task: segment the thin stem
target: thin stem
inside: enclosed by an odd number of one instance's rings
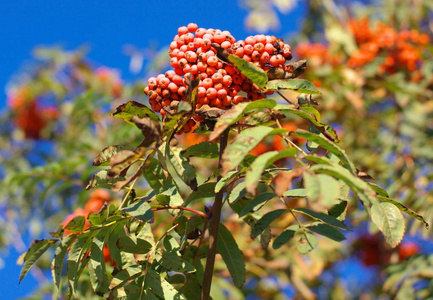
[[[122,201],[121,205],[120,205],[118,210],[122,210],[121,209],[125,203],[131,192],[132,191],[135,184],[138,179],[138,178],[139,177],[135,178],[131,185],[131,186],[128,191],[123,200]]]
[[[278,91],[275,92],[280,95],[285,101],[292,105],[295,105],[295,103],[293,103],[280,92]]]
[[[201,293],[201,300],[208,300],[210,296],[210,292],[214,270],[215,258],[216,254],[219,229],[223,199],[223,192],[222,190],[215,194],[215,201],[212,207],[211,214],[209,234],[210,234],[209,241],[209,248],[204,272],[203,285]],[[221,161],[222,155],[227,145],[229,128],[220,136],[220,150],[218,168],[221,169]],[[218,176],[218,180],[220,180],[222,176]]]
[[[154,208],[150,210],[155,211],[171,209],[177,209],[192,212],[206,219],[209,217],[205,214],[205,213],[191,208],[183,207],[161,207],[157,208]]]
[[[305,155],[307,155],[303,150],[287,137],[285,136],[283,136],[283,139],[289,144],[297,149],[297,150]],[[276,123],[279,128],[283,128],[281,124],[277,118],[275,118]]]

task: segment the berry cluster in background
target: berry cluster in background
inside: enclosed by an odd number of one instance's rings
[[[39,139],[42,131],[50,121],[55,121],[58,117],[59,112],[57,108],[53,106],[42,106],[40,102],[33,94],[31,90],[24,85],[22,85],[8,91],[8,98],[7,103],[14,115],[14,124],[23,131],[26,138],[33,139]]]
[[[249,36],[244,40],[236,41],[234,37],[227,31],[199,28],[195,23],[191,23],[187,26],[178,27],[178,33],[170,44],[170,64],[174,69],[147,80],[148,86],[143,90],[149,99],[152,109],[162,115],[169,113],[169,108],[172,101],[185,101],[189,81],[199,78],[198,96],[196,109],[200,109],[204,105],[225,109],[242,102],[253,101],[267,96],[260,89],[230,64],[218,59],[217,50],[213,45],[220,47],[229,53],[250,62],[266,71],[273,67],[285,69],[285,63],[292,58],[290,46],[274,36],[264,35]],[[184,126],[183,131],[188,133],[195,125],[195,121],[201,121],[198,116],[194,116],[194,120],[192,120]]]
[[[349,24],[359,48],[350,58],[348,62],[350,67],[361,67],[372,61],[378,56],[383,56],[384,60],[380,67],[382,72],[392,74],[399,70],[404,69],[410,72],[414,72],[420,64],[422,57],[422,51],[429,41],[428,35],[415,30],[407,30],[397,31],[389,25],[382,23],[378,23],[372,28],[368,19],[362,19],[360,20],[351,20]]]
[[[83,208],[78,208],[72,213],[68,215],[62,223],[62,227],[66,228],[71,221],[75,218],[79,216],[83,216],[85,221],[84,227],[81,229],[84,230],[90,227],[91,225],[87,218],[92,213],[97,213],[101,210],[104,205],[106,205],[112,201],[111,195],[107,190],[101,189],[95,189],[90,195],[90,197]],[[105,245],[103,251],[104,259],[106,263],[111,263],[111,256],[107,245]],[[76,231],[72,229],[64,229],[64,235],[68,235],[81,232],[82,231]]]

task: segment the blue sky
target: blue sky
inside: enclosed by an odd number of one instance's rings
[[[160,47],[168,45],[177,31],[178,27],[195,21],[200,27],[229,30],[238,40],[257,32],[246,32],[244,24],[247,10],[240,7],[237,0],[204,1],[175,1],[171,0],[147,1],[116,1],[112,0],[102,1],[59,1],[50,0],[38,1],[14,0],[12,1],[2,1],[0,8],[0,36],[2,43],[0,54],[2,65],[0,69],[0,83],[3,88],[0,92],[0,109],[5,106],[5,86],[12,75],[16,73],[25,62],[31,60],[31,53],[36,45],[61,45],[67,49],[73,49],[84,44],[90,47],[89,57],[98,64],[120,69],[124,77],[128,77],[129,58],[122,53],[122,47],[128,43],[140,49],[144,49],[152,42],[157,42]],[[1,299],[15,299],[29,294],[38,284],[31,276],[26,277],[21,285],[18,285],[20,267],[15,264],[19,254],[12,249],[0,253],[6,264],[0,271],[1,291]],[[304,16],[305,10],[299,3],[297,10],[289,15],[280,15],[281,26],[280,30],[267,32],[282,37],[296,29]]]
[[[31,50],[38,45],[61,45],[68,49],[73,49],[84,44],[90,46],[91,50],[89,57],[98,63],[122,70],[125,77],[130,59],[122,53],[122,47],[126,44],[131,44],[141,49],[146,48],[150,42],[157,42],[159,46],[168,45],[176,33],[177,27],[193,22],[197,23],[201,27],[229,30],[239,40],[247,35],[244,24],[248,10],[241,8],[237,0],[205,1],[175,1],[171,0],[157,1],[56,1],[52,0],[38,1],[16,0],[12,1],[4,1],[0,7],[0,35],[4,42],[1,50],[2,64],[0,71],[0,81],[3,87],[12,74],[16,72],[23,63],[31,58]],[[282,36],[296,28],[303,15],[303,7],[299,3],[297,13],[284,16],[280,14],[281,26],[280,30],[269,32],[277,36]],[[4,87],[1,96],[4,98]],[[4,104],[4,99],[0,104]]]

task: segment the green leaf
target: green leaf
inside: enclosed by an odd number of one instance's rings
[[[196,144],[189,147],[186,150],[182,151],[182,155],[186,158],[192,157],[211,158],[218,158],[219,156],[219,146],[217,143],[205,142],[201,142],[203,143]]]
[[[328,211],[330,216],[337,218],[342,215],[345,211],[347,207],[348,202],[346,201],[341,201],[340,203],[336,204]]]
[[[342,184],[340,184],[337,180],[332,177],[328,175],[322,174],[318,174],[317,177],[318,180],[320,185],[320,200],[323,205],[328,208],[329,208],[336,204],[339,197]]]
[[[152,219],[153,217],[153,213],[148,202],[139,200],[134,202],[127,207],[126,207],[121,210],[132,216],[138,219],[146,222]]]
[[[181,291],[184,296],[189,300],[200,300],[200,294],[198,291],[202,290],[198,279],[198,274],[189,274],[187,282],[185,284],[180,291]]]
[[[152,248],[152,243],[151,245],[148,241],[138,238],[134,238],[134,239],[129,236],[120,236],[116,244],[120,250],[128,253],[137,254],[145,254],[149,252]]]
[[[99,213],[89,213],[88,217],[88,221],[90,222],[92,226],[97,226],[102,225],[107,218],[108,218],[110,208],[106,205],[104,205]],[[114,206],[112,204],[112,210]]]
[[[278,210],[271,211],[265,214],[253,227],[251,231],[251,238],[253,239],[255,238],[265,230],[274,220],[278,218],[282,215],[288,212],[288,210],[286,209],[276,209]]]
[[[144,105],[135,101],[130,101],[124,104],[123,104],[116,108],[116,110],[113,114],[113,116],[119,117],[128,122],[132,124],[131,120],[134,116],[138,116],[139,118],[143,118],[148,117],[152,120],[155,121],[159,121],[159,117],[151,109]]]
[[[143,174],[143,175],[149,184],[155,191],[155,193],[158,193],[169,188],[172,184],[173,186],[173,180],[172,182],[171,178],[166,178],[166,177],[162,168],[161,165],[157,159],[152,157],[153,158],[148,158],[149,163],[145,169],[144,167]]]
[[[54,258],[51,265],[51,270],[53,278],[54,284],[55,285],[58,290],[60,286],[61,273],[63,268],[65,258],[69,248],[73,242],[77,239],[77,235],[73,234],[70,234],[64,238],[56,249]]]
[[[307,197],[312,201],[316,201],[319,199],[320,195],[320,183],[316,175],[308,172],[304,172],[303,177],[304,185],[306,192]]]
[[[93,161],[93,165],[96,166],[108,166],[111,158],[120,151],[126,149],[127,147],[123,145],[112,145],[114,146],[109,146],[103,149]]]
[[[311,251],[317,246],[318,242],[317,238],[312,234],[307,232],[304,232],[304,230],[299,229],[295,234],[297,241],[297,247],[298,251],[302,254],[306,254]]]
[[[178,293],[178,291],[155,271],[150,269],[146,274],[145,283],[151,290],[155,294],[162,299],[169,300],[185,300],[184,296]]]
[[[265,137],[269,135],[277,134],[287,131],[283,129],[274,129],[269,127],[261,126],[256,126],[258,127],[248,128],[239,133],[239,134],[226,148],[222,156],[222,175],[224,175],[238,166],[249,152],[257,146]]]
[[[232,204],[238,201],[246,196],[247,194],[244,182],[241,182],[235,186],[230,192],[228,199],[229,203]]]
[[[330,175],[343,181],[347,184],[356,196],[360,199],[364,206],[369,215],[371,206],[375,203],[379,203],[376,197],[375,193],[368,184],[353,174],[348,170],[333,162],[323,157],[320,158],[315,156],[305,156],[306,159],[315,161],[320,163],[309,168],[311,172],[322,173]]]
[[[195,272],[195,267],[190,263],[184,260],[183,258],[172,252],[165,251],[162,255],[159,261],[160,264],[165,268],[172,271],[180,272],[184,272],[188,273]]]
[[[356,169],[354,165],[350,160],[344,150],[343,150],[336,144],[322,136],[312,133],[308,131],[298,129],[296,133],[292,133],[289,135],[300,137],[313,142],[319,145],[333,154],[339,158],[345,168],[352,172],[354,174],[356,174]]]
[[[267,167],[280,159],[287,157],[294,157],[298,151],[294,148],[289,148],[281,151],[271,151],[263,154],[256,158],[250,167],[246,174],[245,180],[245,184],[247,188],[247,190],[250,194],[255,195],[257,186],[263,172]]]
[[[97,233],[92,242],[90,254],[90,260],[88,265],[88,269],[90,277],[90,281],[93,289],[97,295],[101,296],[108,291],[109,284],[108,282],[108,278],[105,272],[105,265],[104,256],[103,252],[105,243],[105,239],[109,230],[108,228],[104,228]]]
[[[228,54],[228,60],[244,75],[254,83],[260,88],[261,88],[265,87],[267,82],[268,82],[268,78],[266,72],[262,69],[256,66],[252,63],[247,61],[232,54]]]
[[[240,103],[234,106],[230,109],[226,111],[223,115],[219,117],[215,125],[213,132],[209,135],[209,140],[214,140],[233,124],[234,124],[240,120],[244,114],[249,112],[255,109],[264,108],[272,108],[276,106],[276,101],[271,99],[256,100],[258,101],[244,103]]]
[[[222,257],[229,271],[235,285],[235,286],[240,287],[244,284],[245,280],[246,272],[245,265],[242,253],[239,248],[235,240],[229,230],[222,224],[220,224],[219,229],[219,233],[217,245],[217,251]]]
[[[257,211],[262,205],[264,203],[278,196],[274,193],[264,193],[257,196],[246,204],[242,209],[239,214],[239,217],[242,217],[249,213],[253,211]]]
[[[319,224],[312,226],[308,226],[307,228],[312,231],[319,234],[338,242],[345,240],[345,236],[338,230],[331,226],[327,224]]]
[[[298,212],[308,216],[316,220],[321,221],[330,225],[346,230],[350,230],[347,226],[337,219],[329,215],[322,213],[313,211],[309,209],[305,208],[298,208],[293,210],[294,212]]]
[[[96,233],[91,234],[91,233],[82,234],[78,236],[77,240],[73,243],[71,248],[70,248],[67,260],[67,273],[69,284],[70,289],[75,296],[75,284],[78,280],[80,276],[81,272],[84,268],[83,267],[88,263],[83,258],[84,254],[88,251],[91,245],[93,234],[97,234]]]
[[[133,151],[127,150],[124,150],[120,151],[111,158],[110,163],[110,169],[108,172],[108,176],[111,177],[115,177],[125,173],[131,165],[132,165],[139,160],[138,159],[142,156],[141,155]]]
[[[318,119],[317,117],[318,112],[312,107],[310,107],[307,111],[306,107],[292,108],[287,105],[278,105],[273,109],[285,114],[294,114],[299,116],[306,120],[310,121],[310,122],[319,127],[321,127],[325,126],[324,124],[320,123],[320,118]],[[315,111],[317,112],[317,114],[313,114],[310,112]]]
[[[108,170],[100,170],[93,175],[88,184],[86,187],[87,190],[97,187],[107,188],[111,188],[116,182],[125,180],[125,176],[121,176],[114,178],[108,176]]]
[[[142,266],[137,265],[133,265],[121,270],[114,275],[112,280],[110,283],[110,289],[116,289],[121,287],[125,285],[130,281],[142,275]]]
[[[187,205],[194,201],[205,198],[214,197],[215,197],[215,189],[216,183],[214,182],[208,182],[199,186],[196,191],[193,191],[185,201],[185,205]]]
[[[285,192],[284,192],[283,196],[286,197],[292,197],[305,198],[307,197],[307,193],[306,189],[291,189],[293,190],[289,190]]]
[[[404,219],[399,209],[394,204],[387,202],[382,203],[373,204],[371,208],[371,218],[373,222],[379,229],[384,235],[388,244],[393,248],[397,246],[401,241],[404,235],[405,231],[405,224]]]
[[[184,200],[183,199],[179,193],[175,185],[172,185],[172,186],[156,195],[156,199],[161,205],[165,206],[169,206],[173,207],[180,206],[184,204]]]
[[[303,79],[282,79],[280,80],[271,80],[267,82],[266,86],[266,90],[276,90],[285,89],[294,91],[298,93],[307,94],[321,94],[321,93],[313,83],[307,80]]]
[[[170,147],[169,141],[172,137],[173,133],[171,133],[165,144],[161,145],[159,154],[160,156],[160,161],[165,161],[165,165],[166,169],[172,178],[175,182],[180,191],[185,188],[191,191],[195,189],[197,184],[196,179],[196,173],[194,168],[190,165],[188,160],[181,154],[183,148],[177,147]]]
[[[299,225],[292,225],[284,230],[281,234],[276,237],[273,243],[273,249],[277,249],[284,245],[285,244],[292,238],[293,238],[296,232],[299,228]]]
[[[19,282],[20,283],[27,274],[35,262],[54,244],[58,241],[57,239],[45,240],[47,239],[43,239],[41,240],[37,240],[33,241],[30,247],[24,255],[23,257],[24,263],[20,273]]]
[[[378,195],[378,199],[382,201],[388,202],[394,204],[400,211],[404,212],[414,218],[424,223],[424,225],[427,230],[429,229],[429,225],[425,220],[422,215],[418,214],[414,211],[400,203],[394,200],[387,197],[379,196]]]
[[[215,187],[215,192],[217,193],[224,188],[227,182],[228,182],[238,174],[238,172],[237,170],[233,170],[228,172],[218,181]]]
[[[85,217],[83,216],[76,216],[68,223],[64,229],[73,232],[79,232],[83,231],[85,223]]]

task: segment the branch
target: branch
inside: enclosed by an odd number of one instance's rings
[[[216,247],[217,245],[222,206],[223,202],[223,197],[224,191],[222,190],[215,194],[215,201],[212,207],[211,213],[210,226],[209,235],[210,233],[209,242],[209,248],[204,273],[203,284],[201,294],[201,300],[209,300],[210,292],[214,270],[215,258],[217,249]],[[221,169],[221,158],[224,151],[227,145],[229,128],[225,130],[220,137],[220,150],[218,168]],[[220,180],[222,176],[218,176],[218,180]]]

